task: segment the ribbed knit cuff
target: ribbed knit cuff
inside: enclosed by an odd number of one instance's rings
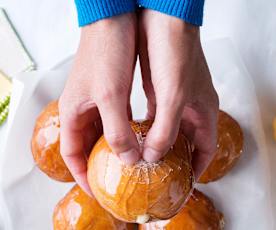
[[[136,0],[75,0],[76,7],[77,7],[79,26],[84,26],[92,23],[99,20],[121,14],[135,11],[136,7]]]
[[[200,26],[202,25],[203,17],[204,0],[138,0],[138,4],[143,7],[154,10],[173,16],[177,17],[187,22],[195,25]]]

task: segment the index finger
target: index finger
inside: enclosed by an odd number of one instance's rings
[[[60,150],[64,161],[71,173],[77,183],[87,194],[92,195],[87,179],[87,161],[86,156],[84,152],[84,138],[81,130],[75,130],[69,127],[71,126],[65,122],[61,124],[60,146]]]
[[[217,111],[209,111],[205,113],[202,113],[189,108],[186,108],[183,115],[183,121],[182,119],[181,129],[185,136],[189,138],[195,146],[195,151],[193,152],[192,159],[193,168],[195,173],[196,180],[198,180],[201,175],[208,166],[213,158],[215,153],[217,137]]]

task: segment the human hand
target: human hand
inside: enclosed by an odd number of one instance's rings
[[[148,118],[154,119],[154,123],[148,134],[144,145],[143,158],[150,162],[158,161],[168,150],[174,143],[180,128],[195,146],[195,151],[193,154],[193,166],[195,173],[196,179],[198,179],[210,162],[216,149],[216,130],[218,107],[218,97],[214,88],[205,58],[202,50],[200,41],[199,28],[188,24],[177,18],[169,16],[150,10],[143,10],[139,19],[139,54],[142,72],[144,90],[148,101]]]
[[[80,44],[74,62],[70,75],[59,101],[59,107],[61,130],[61,153],[65,162],[76,181],[86,192],[91,194],[87,181],[87,154],[89,154],[93,144],[98,138],[101,133],[101,120],[103,125],[104,135],[113,151],[118,154],[122,161],[127,164],[132,164],[140,158],[139,151],[139,147],[135,136],[131,129],[128,121],[131,111],[129,104],[131,87],[136,59],[135,43],[136,37],[136,18],[134,14],[126,14],[108,19],[102,20],[82,28]]]

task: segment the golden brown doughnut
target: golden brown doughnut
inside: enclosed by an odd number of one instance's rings
[[[237,121],[236,121],[229,115],[225,112],[221,111],[219,113],[217,131],[218,129],[217,149],[214,158],[208,167],[199,180],[200,183],[206,183],[217,180],[221,178],[227,174],[237,162],[241,155],[243,147],[243,134],[242,130]]]
[[[194,177],[191,165],[191,146],[187,139],[181,134],[179,134],[175,143],[171,148],[163,159],[156,163],[149,163],[141,160],[132,166],[126,166],[120,160],[110,149],[104,137],[101,137],[94,147],[90,156],[88,166],[88,181],[92,191],[96,198],[102,206],[120,220],[128,222],[145,223],[151,220],[163,219],[167,219],[177,214],[183,206],[193,187]],[[145,121],[141,122],[131,122],[132,128],[136,134],[139,143],[142,143],[152,123],[151,121]]]
[[[90,197],[84,192],[83,192],[79,186],[75,185],[69,192],[57,205],[54,211],[53,220],[54,230],[134,230],[134,224],[125,223],[120,221],[116,219],[99,205],[95,198]]]
[[[139,225],[139,230],[222,230],[224,227],[224,221],[222,213],[218,212],[215,208],[211,200],[205,195],[198,190],[194,190],[193,194],[183,209],[174,217],[172,219],[154,222],[148,223],[143,225]]]
[[[74,181],[73,177],[65,164],[61,156],[60,151],[60,127],[58,107],[58,101],[53,101],[46,106],[38,117],[36,121],[31,143],[31,147],[34,160],[39,168],[50,177],[56,180],[64,182],[70,182]]]

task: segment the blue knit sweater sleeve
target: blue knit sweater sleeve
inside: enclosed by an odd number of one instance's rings
[[[203,17],[204,0],[138,0],[138,4],[143,7],[154,10],[159,11],[166,14],[177,17],[187,22],[195,25],[200,26],[202,25]]]
[[[203,11],[204,4],[204,0],[75,0],[76,5],[78,13],[78,20],[80,26],[84,26],[92,23],[99,20],[121,14],[126,13],[133,12],[139,6],[150,9],[158,11],[169,15],[177,17],[187,22],[198,26],[202,25]]]
[[[135,11],[137,4],[136,5],[136,0],[75,0],[76,7],[77,7],[79,26],[84,26],[88,24],[90,24],[101,19],[108,18],[117,15],[125,13],[127,13]]]

